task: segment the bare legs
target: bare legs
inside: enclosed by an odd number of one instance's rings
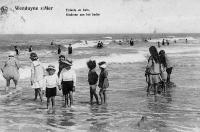
[[[97,105],[98,103],[99,105],[98,96],[96,93],[96,86],[92,85],[91,87],[90,85],[90,102],[92,105],[93,101],[93,95],[95,97]]]
[[[158,84],[156,82],[154,85],[153,83],[154,90],[154,94],[155,96],[158,92]]]
[[[172,74],[167,74],[167,83],[170,83],[170,75]]]
[[[64,94],[65,102],[64,106],[65,108],[67,104],[68,108],[69,106],[70,108],[73,103],[73,92],[71,90],[70,92],[65,95]]]
[[[38,94],[42,103],[43,99],[42,101],[42,96],[41,89],[40,88],[36,88],[35,91],[35,96],[34,100],[38,100],[37,99]]]
[[[9,87],[10,87],[10,83],[11,79],[6,79],[6,86],[5,91],[6,93]],[[17,88],[18,80],[13,79],[13,81],[15,85],[15,90]]]
[[[52,108],[54,112],[55,100],[55,96],[54,96],[52,97],[47,98],[47,108],[49,111],[50,100],[52,104]]]
[[[5,91],[7,94],[7,91],[10,86],[10,79],[7,79],[6,82],[6,86]]]
[[[102,89],[102,87],[99,92],[100,100],[101,100],[101,104],[106,104],[107,102],[107,100],[106,89]]]
[[[18,82],[19,81],[14,79],[13,81],[15,85],[15,89],[17,89]]]

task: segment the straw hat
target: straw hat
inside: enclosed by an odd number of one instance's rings
[[[54,65],[47,65],[49,66],[45,69],[48,70],[56,70]]]
[[[98,63],[99,65],[99,67],[104,68],[108,67],[107,66],[105,61],[100,62]]]

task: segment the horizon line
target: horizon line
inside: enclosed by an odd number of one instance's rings
[[[184,32],[186,33],[182,32],[170,33],[169,32],[157,33],[141,33],[137,32],[139,33],[54,33],[56,34],[50,33],[9,33],[1,34],[0,32],[0,35],[97,35],[112,34],[150,34],[154,35],[159,34],[200,34],[200,32],[198,33],[192,33],[186,32],[188,33]]]

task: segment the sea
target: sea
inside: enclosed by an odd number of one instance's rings
[[[30,34],[0,35],[0,67],[2,68],[10,53],[14,51],[14,46],[19,47],[19,55],[15,57],[20,61],[20,78],[18,87],[22,89],[14,93],[14,85],[12,81],[9,91],[9,95],[4,91],[6,82],[0,71],[0,131],[3,132],[123,132],[199,132],[200,130],[200,51],[200,34],[182,33],[170,34],[160,34],[156,33],[154,34],[44,34]],[[28,49],[31,44],[33,48],[33,52],[37,53],[41,62],[45,68],[50,64],[55,65],[58,72],[58,58],[57,49],[59,44],[62,50],[61,54],[73,60],[72,68],[76,71],[77,77],[77,85],[74,93],[74,103],[71,108],[66,108],[62,107],[64,102],[62,96],[62,92],[58,90],[55,99],[55,113],[49,113],[46,108],[46,96],[43,97],[44,101],[40,103],[40,100],[34,101],[34,89],[31,88],[30,81],[30,77],[31,73],[30,68],[31,62],[29,58],[30,53]],[[168,86],[166,92],[156,96],[151,93],[148,97],[146,91],[147,85],[145,75],[145,69],[149,55],[149,47],[155,45],[158,51],[165,50],[173,66],[171,78],[171,85]],[[88,69],[86,64],[89,59],[96,60],[96,62],[105,61],[107,62],[108,77],[110,85],[106,92],[108,97],[107,104],[102,105],[90,104],[89,86],[87,81],[88,73]],[[158,48],[158,40],[160,43],[163,39],[168,40],[170,45],[162,45]],[[73,53],[68,55],[67,46],[72,43]],[[104,42],[104,48],[96,48],[98,41]],[[132,38],[135,44],[131,47],[128,42]],[[96,70],[99,75],[100,71],[97,65]],[[97,93],[100,91],[97,86]]]

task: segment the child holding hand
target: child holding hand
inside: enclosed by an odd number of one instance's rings
[[[55,111],[54,107],[55,105],[55,97],[57,92],[57,88],[59,88],[60,90],[59,81],[57,74],[55,74],[56,68],[55,70],[55,66],[51,65],[50,64],[46,70],[48,74],[47,77],[46,75],[44,80],[45,80],[46,91],[47,103],[47,108],[49,112],[49,109],[50,111],[49,106],[51,100],[52,106],[52,110]]]

